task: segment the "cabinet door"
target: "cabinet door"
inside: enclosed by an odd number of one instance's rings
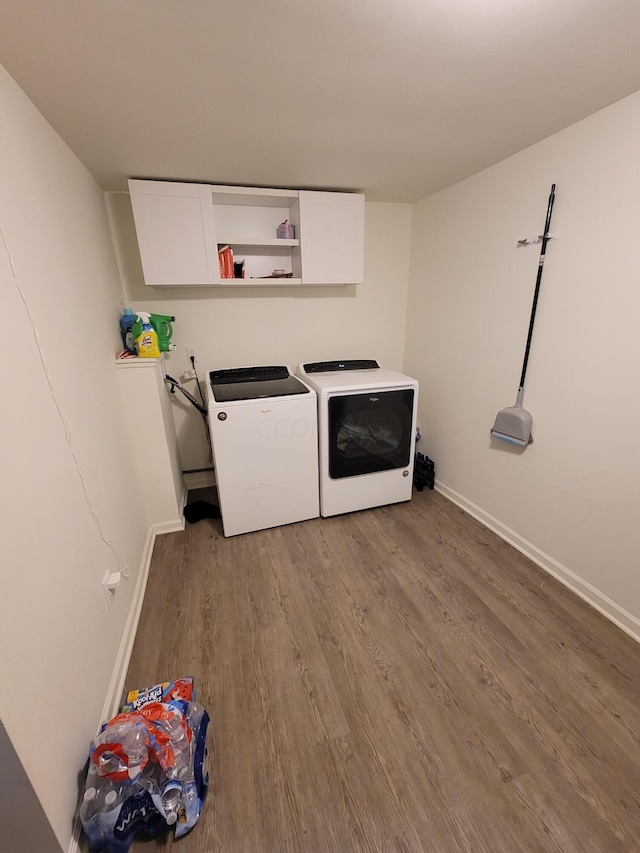
[[[146,285],[208,285],[220,283],[219,269],[212,200],[212,189],[210,185],[158,181],[130,180],[129,187],[144,276]]]
[[[302,284],[338,284],[361,283],[363,279],[364,255],[364,196],[360,194],[308,191],[299,191],[299,201]]]

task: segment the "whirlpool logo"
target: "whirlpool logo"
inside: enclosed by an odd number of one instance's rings
[[[380,398],[378,397],[370,397],[369,400],[371,403],[375,403],[379,401]]]

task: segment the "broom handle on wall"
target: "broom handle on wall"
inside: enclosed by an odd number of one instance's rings
[[[542,242],[541,252],[539,262],[534,296],[527,339],[522,370],[519,387],[519,398],[522,396],[527,368],[532,335],[536,312],[547,244],[550,238],[549,233],[552,212],[555,196],[555,182],[551,187]]]

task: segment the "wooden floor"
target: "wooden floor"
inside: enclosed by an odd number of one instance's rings
[[[127,681],[128,688],[193,674],[201,703],[210,711],[211,785],[203,816],[191,834],[180,841],[135,842],[135,852],[172,848],[183,853],[252,853],[380,851],[610,853],[640,850],[640,646],[517,552],[436,492],[425,491],[403,504],[224,539],[220,522],[207,519],[156,540],[148,587]]]

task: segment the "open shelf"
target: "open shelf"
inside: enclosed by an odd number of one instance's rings
[[[275,278],[248,278],[220,279],[220,285],[225,286],[240,286],[244,288],[251,286],[260,287],[289,286],[302,284],[302,279],[293,277],[277,277]]]
[[[232,247],[249,246],[279,247],[283,248],[288,247],[295,247],[299,246],[299,239],[293,239],[268,238],[256,237],[242,237],[238,238],[218,232],[217,240],[219,244],[227,244]]]
[[[233,250],[234,261],[245,260],[245,277],[241,279],[221,279],[220,283],[225,286],[248,286],[252,284],[259,286],[279,284],[301,283],[300,243],[299,234],[299,195],[297,191],[256,188],[217,186],[212,189],[211,196],[217,246],[228,245]],[[295,239],[282,239],[277,237],[278,228],[285,220],[295,227]],[[266,278],[274,269],[281,269],[294,274],[294,278],[286,279]]]

